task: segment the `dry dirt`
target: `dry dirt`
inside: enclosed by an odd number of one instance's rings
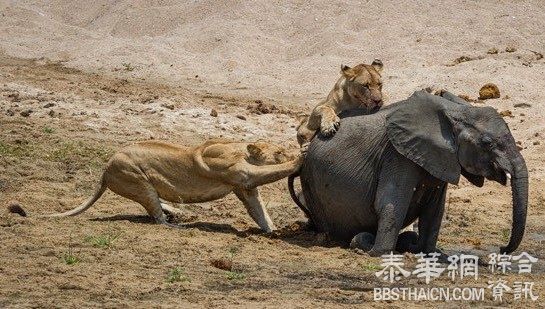
[[[545,295],[545,169],[543,156],[545,129],[545,60],[537,54],[545,52],[545,6],[540,1],[460,1],[431,1],[424,6],[421,1],[317,1],[314,6],[303,2],[257,2],[95,1],[0,1],[0,307],[321,307],[494,306],[543,307]],[[171,219],[188,227],[178,231],[153,224],[140,205],[109,192],[84,215],[62,219],[40,219],[31,215],[70,210],[91,195],[104,163],[117,148],[135,141],[155,138],[189,145],[220,136],[251,141],[261,139],[296,148],[295,131],[297,116],[327,94],[337,77],[339,64],[373,60],[376,56],[385,62],[384,82],[387,104],[406,97],[413,91],[433,84],[477,100],[479,87],[491,81],[500,87],[502,98],[471,103],[481,106],[488,105],[507,112],[505,118],[520,145],[530,172],[530,204],[526,236],[519,249],[539,258],[532,275],[492,275],[482,266],[479,280],[456,281],[458,286],[487,287],[487,280],[534,281],[538,302],[513,302],[511,291],[503,303],[492,301],[490,291],[483,303],[373,302],[373,287],[390,286],[374,275],[381,261],[331,241],[327,237],[304,229],[304,217],[289,197],[285,181],[265,186],[260,190],[279,232],[262,234],[234,196],[204,204],[178,205],[186,214]],[[472,252],[483,258],[507,242],[511,213],[509,189],[490,182],[478,189],[464,180],[457,186],[451,186],[439,244],[448,253]],[[24,219],[5,210],[10,201],[18,201],[31,216]],[[454,286],[445,275],[432,282],[432,286]],[[427,286],[422,280],[404,279],[402,286]],[[405,261],[414,267],[414,257],[409,255]]]

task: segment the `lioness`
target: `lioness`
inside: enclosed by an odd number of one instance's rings
[[[190,147],[181,146],[164,142],[152,141],[141,142],[124,148],[112,156],[107,164],[97,189],[93,196],[79,207],[63,213],[48,215],[48,217],[74,216],[81,213],[93,205],[108,188],[119,195],[140,203],[157,223],[178,227],[167,222],[164,212],[176,212],[180,210],[160,202],[164,200],[179,203],[194,203],[210,201],[221,198],[232,192],[242,201],[249,214],[263,231],[270,232],[275,228],[261,200],[257,187],[286,177],[299,169],[302,160],[300,155],[289,155],[285,149],[265,142],[248,143],[223,140],[210,140],[198,146]]]
[[[383,66],[381,60],[375,59],[371,65],[363,64],[359,64],[352,68],[345,65],[341,65],[341,76],[337,81],[327,97],[327,98],[316,106],[308,118],[304,118],[297,129],[297,139],[301,147],[305,149],[308,144],[312,139],[318,128],[324,136],[331,136],[336,132],[340,124],[340,120],[338,114],[346,110],[357,108],[365,108],[371,111],[377,110],[383,105],[382,94],[382,88],[381,73]]]

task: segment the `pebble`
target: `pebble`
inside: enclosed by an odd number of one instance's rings
[[[33,110],[29,109],[28,109],[26,110],[25,110],[21,112],[20,113],[21,116],[25,117],[29,117],[32,112],[33,114]]]

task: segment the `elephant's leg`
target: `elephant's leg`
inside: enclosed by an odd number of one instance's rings
[[[395,250],[398,236],[406,217],[415,188],[421,177],[421,170],[417,165],[402,156],[391,148],[383,163],[383,167],[380,173],[375,202],[375,211],[378,217],[378,226],[375,243],[369,254],[373,256],[377,256]]]
[[[375,243],[369,253],[372,256],[379,256],[388,252],[394,251],[396,246],[398,235],[402,227],[403,221],[407,212],[410,200],[410,198],[401,197],[395,201],[381,203],[378,207],[379,219],[377,233],[375,240]]]
[[[401,233],[398,237],[396,245],[396,251],[402,253],[407,252],[411,252],[415,253],[417,245],[418,239],[418,235],[416,232],[412,231],[406,231]]]
[[[354,248],[360,249],[366,252],[370,251],[372,248],[375,242],[375,237],[373,234],[366,232],[362,232],[353,237],[350,244],[350,248],[356,249]]]
[[[429,197],[425,204],[421,205],[421,211],[418,222],[419,237],[417,245],[416,251],[426,253],[435,252],[439,252],[436,246],[443,215],[445,206],[445,200],[447,188],[447,184],[441,184],[439,189],[434,189],[433,193]]]

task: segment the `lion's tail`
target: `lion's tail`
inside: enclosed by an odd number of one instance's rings
[[[47,215],[43,215],[43,217],[61,217],[74,216],[79,214],[85,211],[93,205],[103,194],[106,191],[107,187],[104,180],[104,175],[103,175],[99,184],[95,192],[92,197],[91,197],[85,202],[79,206],[71,210],[61,213],[51,214]]]
[[[294,179],[300,175],[299,171],[296,172],[288,176],[288,188],[292,199],[296,204],[305,214],[309,219],[311,218],[310,213],[306,206],[302,204],[297,195],[294,188]]]
[[[74,216],[79,214],[83,212],[92,206],[103,194],[107,188],[104,179],[104,175],[103,175],[99,184],[93,196],[87,200],[87,201],[76,208],[62,213],[51,214],[47,215],[40,215],[37,217],[61,217]],[[20,205],[14,205],[7,208],[11,213],[16,213],[22,216],[27,216],[27,214],[24,210]]]

